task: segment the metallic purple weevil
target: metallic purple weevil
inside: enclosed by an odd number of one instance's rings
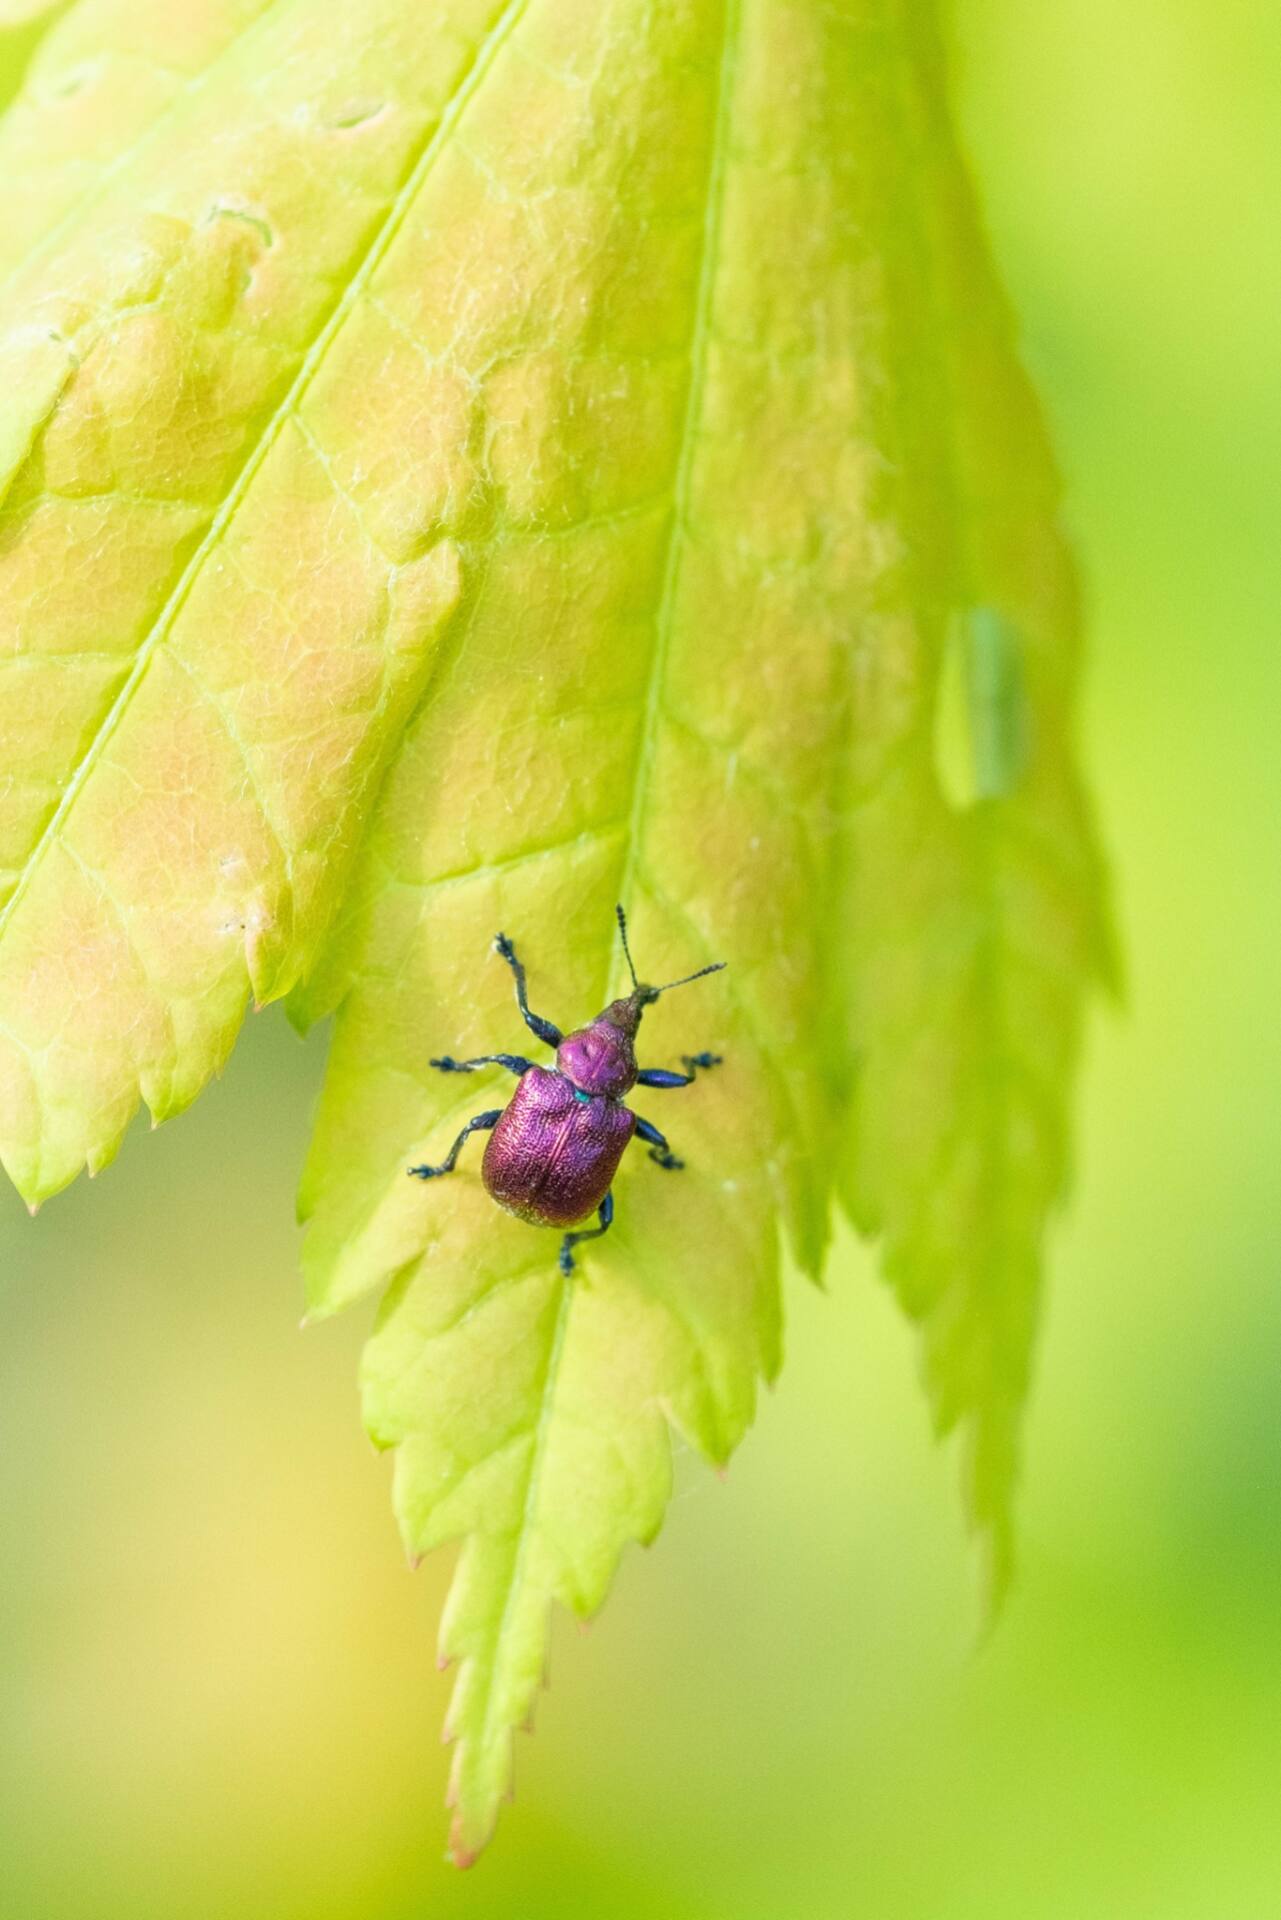
[[[638,982],[630,953],[622,905],[616,911],[624,952],[633,983],[633,993],[608,1005],[590,1024],[566,1036],[554,1024],[533,1013],[528,1006],[525,971],[508,937],[500,932],[493,944],[512,969],[520,1011],[531,1032],[557,1052],[554,1069],[540,1067],[522,1056],[499,1054],[460,1061],[444,1056],[429,1063],[445,1073],[469,1072],[494,1064],[521,1076],[508,1107],[478,1114],[460,1131],[443,1163],[408,1168],[410,1175],[425,1180],[453,1172],[462,1143],[474,1132],[489,1131],[481,1174],[488,1192],[506,1210],[535,1225],[570,1227],[597,1212],[599,1225],[563,1235],[558,1265],[566,1276],[574,1270],[573,1246],[606,1233],[614,1215],[611,1184],[623,1152],[634,1135],[650,1144],[650,1158],[667,1171],[683,1167],[658,1129],[621,1103],[633,1086],[672,1088],[691,1085],[698,1070],[719,1065],[721,1057],[707,1052],[682,1057],[686,1072],[638,1068],[633,1043],[644,1011],[660,994],[723,968],[721,961],[659,988]]]

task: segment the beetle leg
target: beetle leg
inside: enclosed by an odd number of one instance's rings
[[[693,1083],[698,1068],[706,1070],[722,1063],[722,1057],[709,1052],[704,1052],[694,1055],[682,1056],[683,1065],[690,1070],[685,1073],[656,1068],[642,1069],[637,1075],[637,1084],[649,1087],[668,1089],[687,1086]]]
[[[566,1233],[562,1241],[558,1259],[561,1272],[567,1277],[573,1272],[576,1264],[571,1250],[579,1242],[599,1237],[608,1231],[614,1217],[614,1204],[612,1191],[608,1191],[598,1210],[599,1225],[593,1229],[581,1230]]]
[[[455,1139],[445,1160],[437,1165],[419,1165],[408,1168],[407,1172],[412,1176],[425,1180],[446,1175],[454,1170],[460,1149],[468,1137],[474,1132],[492,1129],[501,1117],[503,1109],[495,1109],[475,1115],[463,1128]]]
[[[668,1142],[659,1130],[641,1117],[637,1115],[636,1126],[636,1136],[650,1144],[650,1157],[659,1166],[665,1170],[680,1170],[686,1164],[671,1152]]]
[[[488,1064],[499,1064],[519,1076],[529,1070],[534,1063],[523,1057],[504,1053],[491,1056],[481,1056],[461,1061],[456,1060],[449,1056],[429,1059],[428,1065],[444,1072],[457,1073],[473,1071]]]
[[[495,949],[511,968],[515,979],[518,1004],[525,1023],[535,1035],[547,1045],[554,1048],[559,1046],[563,1038],[562,1031],[552,1023],[533,1013],[528,1004],[525,971],[515,952],[513,944],[505,933],[499,932],[495,938],[494,945]]]

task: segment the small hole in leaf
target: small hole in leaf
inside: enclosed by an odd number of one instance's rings
[[[935,766],[943,793],[953,807],[962,811],[982,800],[1002,797],[1014,788],[1027,763],[1030,746],[1030,719],[1025,685],[1022,638],[1016,626],[995,608],[979,605],[957,613],[950,622],[939,679],[935,719]]]

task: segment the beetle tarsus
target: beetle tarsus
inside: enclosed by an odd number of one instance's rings
[[[703,1051],[696,1054],[682,1056],[682,1064],[690,1070],[691,1078],[696,1069],[708,1070],[723,1063],[723,1057],[708,1051]]]
[[[686,1163],[667,1149],[655,1147],[650,1149],[649,1157],[663,1170],[683,1170]]]

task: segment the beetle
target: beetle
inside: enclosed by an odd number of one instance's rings
[[[518,1006],[526,1025],[539,1040],[556,1050],[556,1067],[547,1069],[520,1055],[501,1053],[459,1061],[445,1055],[428,1063],[443,1073],[469,1073],[495,1064],[520,1076],[509,1105],[477,1114],[461,1130],[441,1164],[410,1166],[408,1175],[426,1181],[454,1172],[462,1145],[474,1133],[489,1131],[482,1163],[482,1179],[489,1194],[502,1208],[531,1224],[580,1230],[565,1232],[557,1260],[563,1275],[574,1272],[573,1247],[606,1234],[615,1215],[611,1183],[624,1151],[634,1136],[649,1144],[649,1157],[666,1172],[684,1167],[658,1129],[622,1103],[634,1085],[667,1089],[692,1085],[698,1072],[721,1064],[721,1057],[707,1051],[682,1057],[683,1072],[637,1066],[634,1041],[643,1013],[661,994],[723,969],[725,961],[711,964],[658,988],[638,980],[629,948],[625,911],[620,904],[615,913],[634,990],[606,1007],[588,1025],[567,1034],[529,1008],[525,970],[505,932],[497,934],[493,947],[512,969]],[[595,1211],[599,1224],[587,1230],[578,1226]]]

